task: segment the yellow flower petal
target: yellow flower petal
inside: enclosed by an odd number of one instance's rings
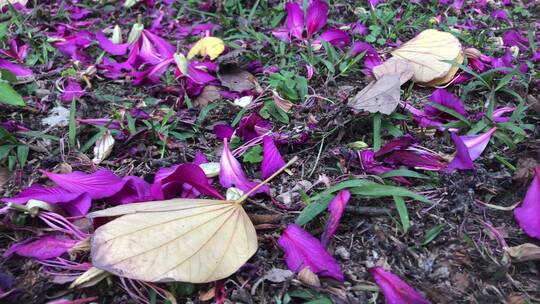
[[[191,49],[188,53],[187,58],[192,59],[195,55],[199,55],[203,57],[209,56],[212,61],[219,56],[223,52],[225,48],[224,42],[220,39],[216,37],[204,37],[197,42]]]

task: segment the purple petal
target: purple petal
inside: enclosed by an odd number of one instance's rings
[[[347,190],[341,190],[328,205],[329,217],[326,223],[324,231],[321,237],[321,242],[324,247],[327,247],[332,237],[336,232],[342,216],[345,210],[345,208],[350,198],[351,193]]]
[[[403,136],[402,136],[391,141],[384,145],[380,150],[375,153],[375,157],[377,158],[393,151],[402,149],[406,148],[410,146],[416,142],[414,138],[410,135],[408,134]]]
[[[150,184],[145,181],[141,178],[136,176],[126,176],[121,179],[125,182],[123,188],[115,194],[109,197],[106,201],[112,204],[127,204],[131,203],[149,201],[153,200],[150,189],[151,189]]]
[[[232,137],[234,133],[235,129],[229,125],[227,124],[218,124],[213,127],[213,131],[216,136],[216,138],[221,140],[226,139],[230,140]]]
[[[173,63],[173,59],[169,59],[158,62],[159,63],[144,71],[133,73],[133,85],[139,85],[145,83],[155,84],[159,82],[161,75],[163,75],[169,66],[169,65]]]
[[[364,36],[364,35],[368,35],[369,33],[368,27],[364,24],[360,22],[357,22],[352,25],[352,33]]]
[[[156,48],[159,54],[163,59],[167,58],[172,57],[174,53],[177,49],[167,41],[148,30],[143,30],[143,34],[149,39]]]
[[[63,102],[68,103],[66,102],[71,102],[74,98],[78,99],[85,95],[86,94],[85,92],[77,81],[71,78],[69,78],[67,84],[63,89],[64,90],[62,93],[61,98]]]
[[[128,43],[120,44],[113,43],[113,42],[106,37],[102,31],[98,31],[96,34],[96,39],[103,50],[113,55],[125,55],[128,49],[129,45]]]
[[[74,193],[87,193],[93,199],[97,199],[109,197],[115,194],[123,188],[125,182],[108,169],[102,169],[90,174],[78,171],[68,174],[58,174],[41,170],[42,173],[44,174],[62,188]]]
[[[79,216],[87,214],[91,206],[91,197],[83,193],[74,193],[59,187],[45,187],[39,184],[33,184],[13,198],[2,198],[2,202],[11,202],[20,204],[24,204],[32,199],[42,201],[51,204],[57,204],[65,210],[72,216]]]
[[[413,147],[406,150],[399,151],[395,151],[384,157],[384,162],[390,164],[403,165],[412,168],[431,171],[439,171],[447,168],[447,163],[439,156],[437,154]]]
[[[13,74],[17,77],[22,77],[29,76],[33,74],[32,70],[28,69],[4,59],[0,58],[0,69],[3,69],[7,70]]]
[[[220,199],[225,199],[222,195],[208,183],[208,180],[204,172],[198,165],[192,164],[183,164],[172,167],[159,169],[154,178],[154,183],[151,187],[151,192],[153,197],[158,200],[168,199],[176,197],[183,191],[183,184],[189,184],[201,193]]]
[[[509,30],[503,34],[503,41],[505,46],[518,46],[519,50],[522,51],[526,51],[529,47],[529,43],[528,39],[515,30]]]
[[[451,132],[451,137],[456,147],[456,154],[453,160],[448,164],[447,172],[451,172],[455,170],[474,170],[474,164],[469,154],[469,150],[461,138],[455,132]]]
[[[507,113],[513,113],[513,111],[517,108],[513,107],[502,107],[493,111],[492,119],[493,121],[498,123],[502,122],[506,122],[510,120],[510,117],[502,117]]]
[[[341,48],[342,48],[350,44],[351,40],[350,36],[344,31],[340,29],[334,28],[332,28],[327,30],[320,35],[320,39],[321,39],[327,42],[336,47]]]
[[[385,173],[393,170],[394,168],[386,167],[375,161],[374,157],[375,153],[370,149],[367,149],[362,151],[358,152],[360,162],[365,172],[371,174],[376,174],[376,175]],[[396,177],[392,177],[393,180],[403,183],[403,184],[412,185],[412,183],[403,177],[398,176]]]
[[[353,57],[358,55],[364,52],[365,51],[366,52],[365,56],[378,56],[378,54],[375,48],[368,43],[364,42],[355,42],[351,48],[349,52],[349,56]]]
[[[468,153],[472,161],[476,160],[481,154],[487,146],[492,135],[496,131],[496,127],[494,127],[487,132],[483,134],[476,135],[470,136],[459,136],[467,148],[469,152]]]
[[[327,22],[328,8],[327,4],[323,1],[317,0],[313,0],[308,7],[307,11],[306,24],[307,36],[308,38],[315,33],[320,30],[325,26]]]
[[[375,281],[382,291],[388,304],[427,304],[431,303],[398,276],[388,271],[386,271],[381,267],[374,267],[369,270],[373,276]]]
[[[318,240],[299,226],[295,224],[289,224],[278,240],[278,243],[285,253],[285,258],[288,268],[293,271],[298,272],[307,267],[313,272],[321,276],[334,278],[339,281],[343,281],[344,277],[339,265],[334,258],[327,253],[325,249]]]
[[[78,241],[60,237],[61,236],[47,236],[31,241],[27,241],[13,244],[3,255],[3,257],[8,257],[15,253],[21,256],[30,257],[42,260],[49,259],[61,256],[74,246]]]
[[[501,9],[497,10],[495,10],[489,15],[497,20],[502,21],[509,21],[509,17],[507,12],[505,10]]]
[[[286,25],[288,30],[291,35],[299,39],[302,39],[302,35],[304,27],[304,14],[302,9],[298,3],[294,2],[288,2],[285,6],[287,13]]]
[[[187,72],[187,76],[196,83],[199,84],[205,84],[212,81],[218,79],[212,75],[208,72],[208,66],[203,63],[202,63],[194,61],[188,64]]]
[[[540,167],[538,166],[534,168],[535,176],[527,191],[526,195],[520,207],[519,207],[514,210],[514,214],[521,228],[530,236],[535,238],[540,239],[540,222],[539,218],[540,214]]]
[[[259,184],[256,182],[249,181],[244,172],[242,168],[240,163],[234,157],[230,151],[228,144],[227,139],[224,139],[224,146],[220,162],[220,167],[219,180],[222,186],[227,188],[234,187],[238,188],[245,192],[251,191],[250,190]],[[269,189],[266,185],[260,188],[252,194],[265,193],[269,194]]]
[[[468,115],[461,100],[454,95],[450,93],[443,89],[436,89],[430,97],[430,101],[436,103],[445,107],[451,109],[464,116]],[[454,120],[456,119],[445,113],[430,105],[426,105],[425,110],[426,114],[428,115],[430,119],[435,120],[443,119],[447,121]]]
[[[263,141],[263,159],[261,164],[261,168],[262,176],[265,179],[269,177],[285,165],[285,162],[282,157],[274,143],[274,140],[269,136],[264,136]]]
[[[266,120],[261,117],[255,112],[250,115],[241,119],[238,127],[236,131],[236,135],[246,142],[263,135],[270,131],[272,127],[272,123],[270,121]]]
[[[272,31],[272,34],[276,39],[287,42],[290,42],[290,33],[288,29],[284,28],[279,28]]]

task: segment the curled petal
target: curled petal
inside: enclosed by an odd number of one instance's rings
[[[469,155],[473,161],[477,159],[481,154],[487,146],[492,135],[496,130],[496,126],[487,132],[483,134],[476,135],[470,136],[459,136],[469,150]]]
[[[151,192],[153,197],[158,200],[174,198],[184,191],[183,185],[188,184],[199,192],[219,199],[223,199],[222,195],[208,183],[208,180],[203,170],[197,164],[183,164],[167,168],[162,168],[155,174],[154,183],[151,187]]]
[[[518,32],[519,31],[513,30],[509,30],[503,34],[503,41],[505,46],[516,46],[518,47],[520,51],[526,51],[529,47],[529,40]]]
[[[538,166],[534,168],[535,176],[527,191],[526,195],[520,207],[519,207],[514,210],[514,214],[521,228],[530,236],[535,238],[540,239],[540,222],[539,218],[540,212],[540,167]]]
[[[113,55],[125,55],[129,46],[129,43],[119,44],[114,43],[106,37],[102,31],[98,31],[96,34],[96,39],[98,42],[100,47],[105,51]]]
[[[121,190],[125,182],[108,169],[102,169],[98,171],[90,174],[78,171],[67,174],[58,174],[41,170],[41,172],[63,189],[67,190],[73,193],[86,193],[93,199],[97,199],[109,197]]]
[[[321,241],[322,245],[326,247],[337,230],[341,218],[345,210],[345,208],[350,198],[351,193],[347,190],[341,190],[328,205],[329,217],[326,223],[324,231],[321,237]]]
[[[63,102],[71,102],[74,98],[78,99],[85,95],[86,94],[85,92],[77,81],[71,78],[67,80],[67,85],[62,89],[64,90],[62,93],[61,98]]]
[[[276,39],[287,42],[290,42],[290,34],[288,29],[284,28],[279,28],[272,31],[272,34]]]
[[[7,257],[15,253],[21,256],[30,257],[42,260],[49,259],[61,256],[74,246],[78,241],[65,238],[58,236],[46,236],[39,239],[20,243],[16,243],[9,248],[2,256]]]
[[[259,184],[255,182],[249,181],[244,172],[242,168],[240,163],[234,157],[230,151],[228,144],[227,139],[224,139],[224,146],[220,162],[220,167],[219,180],[222,186],[228,188],[234,187],[238,188],[246,193],[250,191],[254,187]],[[262,193],[269,193],[269,189],[267,185],[261,187],[253,194]]]
[[[307,10],[306,25],[306,29],[308,38],[321,29],[325,26],[327,22],[328,8],[327,4],[323,1],[317,0],[313,0],[309,6]]]
[[[269,177],[278,170],[286,164],[274,143],[274,140],[269,136],[264,136],[263,141],[263,159],[261,165],[262,177],[265,179]]]
[[[299,272],[305,268],[309,268],[313,272],[321,276],[334,278],[339,281],[343,281],[344,277],[339,265],[334,258],[327,253],[325,249],[318,240],[299,226],[295,224],[290,224],[283,232],[280,238],[278,239],[278,243],[285,253],[285,258],[288,268],[293,271]]]
[[[369,270],[373,276],[375,281],[382,291],[388,304],[429,304],[430,302],[426,299],[417,291],[405,282],[398,276],[388,271],[386,271],[381,267],[374,267]]]
[[[380,150],[375,153],[375,158],[380,157],[391,152],[409,147],[410,146],[416,142],[414,138],[411,135],[407,134],[403,136],[395,139],[385,144]]]
[[[460,170],[470,170],[474,169],[473,161],[477,159],[481,154],[484,150],[489,142],[491,136],[496,130],[495,126],[486,133],[472,136],[459,136],[452,132],[452,139],[455,143],[457,152],[455,157],[449,165],[447,171],[451,172],[457,169]]]
[[[464,116],[468,115],[461,100],[454,95],[450,93],[443,89],[436,89],[430,98],[430,101],[451,109]],[[425,110],[426,114],[433,120],[437,120],[441,118],[447,121],[455,119],[445,113],[430,105],[426,105]]]

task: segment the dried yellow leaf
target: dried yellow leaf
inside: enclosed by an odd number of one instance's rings
[[[72,283],[69,287],[70,288],[85,288],[93,286],[100,282],[102,280],[111,275],[111,274],[95,267],[92,267],[85,272],[76,279]]]
[[[90,214],[89,217],[120,216],[96,230],[91,241],[92,262],[94,266],[119,276],[151,282],[160,282],[181,281],[195,283],[204,283],[226,278],[236,271],[256,252],[257,246],[256,230],[239,202],[199,199],[174,199],[165,201],[132,204],[115,207]]]
[[[225,47],[224,42],[220,39],[216,37],[204,37],[197,42],[189,51],[187,57],[188,59],[192,59],[194,56],[199,55],[203,57],[205,56],[209,56],[211,60],[216,58],[224,51]]]
[[[424,30],[424,31],[392,52],[392,55],[407,60],[413,64],[415,71],[413,77],[413,81],[423,83],[427,83],[435,79],[445,77],[449,72],[452,66],[450,63],[443,62],[444,60],[451,61],[457,58],[461,51],[461,45],[458,39],[450,33],[438,31],[432,29]]]
[[[456,65],[452,65],[448,73],[443,77],[435,79],[425,84],[426,85],[434,87],[436,86],[445,84],[452,80],[454,76],[460,68]],[[461,52],[456,59],[454,61],[458,62],[458,63],[462,64],[464,60],[464,56]]]

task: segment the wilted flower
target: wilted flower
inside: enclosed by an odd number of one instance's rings
[[[473,161],[477,159],[481,154],[487,146],[493,133],[496,131],[496,126],[487,132],[482,134],[469,136],[459,136],[453,131],[451,135],[453,141],[456,146],[456,155],[454,159],[448,164],[447,172],[451,172],[455,170],[470,170],[474,169]]]
[[[342,216],[344,212],[351,195],[348,190],[340,190],[328,205],[329,217],[325,225],[324,231],[321,237],[321,241],[322,245],[326,247],[337,230],[339,224]]]
[[[388,271],[386,271],[381,267],[374,267],[369,270],[378,286],[380,287],[388,304],[428,304],[431,303],[413,288],[396,275]]]
[[[540,221],[538,216],[540,213],[540,167],[536,166],[534,169],[535,175],[528,189],[525,197],[520,207],[519,207],[514,210],[514,214],[521,228],[530,236],[535,238],[540,239]]]

